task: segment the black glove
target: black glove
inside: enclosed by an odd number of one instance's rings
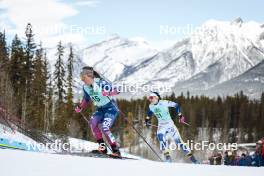
[[[152,126],[151,125],[151,121],[150,117],[147,116],[145,119],[145,125],[148,127]]]

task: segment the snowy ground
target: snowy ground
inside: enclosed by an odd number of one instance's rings
[[[264,167],[260,168],[247,167],[227,166],[194,165],[192,164],[166,163],[156,162],[143,159],[137,160],[125,160],[111,159],[95,158],[66,155],[62,155],[47,153],[32,152],[16,150],[0,149],[0,157],[1,161],[0,168],[0,176],[55,176],[59,175],[64,176],[102,176],[100,175],[109,176],[123,175],[130,176],[140,175],[163,176],[173,176],[177,175],[188,176],[246,176],[258,175],[264,172]],[[9,128],[1,124],[0,129],[0,136],[12,140],[16,140],[22,142],[34,142],[32,139],[18,132],[13,133]],[[97,144],[91,142],[73,138],[69,139],[70,144],[77,148],[81,146],[85,146],[93,149],[97,149]],[[132,157],[132,156],[124,152],[121,153],[128,157]],[[75,149],[74,151],[79,151]]]
[[[145,160],[125,160],[109,159],[95,158],[72,156],[32,152],[4,149],[0,149],[1,163],[1,167],[0,172],[2,176],[55,176],[59,175],[64,176],[113,176],[120,175],[133,176],[137,175],[166,176],[174,176],[178,175],[187,176],[247,176],[258,175],[264,172],[264,168],[243,167],[229,166],[221,166],[199,165],[188,164],[164,163],[156,162]]]

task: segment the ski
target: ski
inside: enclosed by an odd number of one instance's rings
[[[138,160],[135,158],[133,158],[121,156],[116,156],[112,154],[106,154],[102,153],[97,150],[92,150],[92,151],[85,153],[71,153],[71,155],[74,155],[86,157],[102,158],[107,158],[126,160],[124,159]]]

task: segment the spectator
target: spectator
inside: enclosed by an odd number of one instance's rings
[[[250,156],[245,154],[246,153],[242,153],[242,154],[238,161],[238,165],[241,166],[251,166],[251,161],[252,163],[251,158]]]
[[[235,156],[233,152],[231,151],[226,151],[224,154],[224,165],[236,165],[235,158]]]
[[[261,139],[263,140],[259,140],[256,144],[256,150],[254,154],[252,156],[252,161],[251,165],[254,166],[261,167],[259,166],[264,166],[264,138]]]
[[[214,153],[209,159],[210,166],[211,165],[221,165],[222,163],[222,155],[219,151],[218,153]]]

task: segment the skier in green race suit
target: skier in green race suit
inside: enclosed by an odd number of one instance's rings
[[[162,150],[165,157],[166,161],[171,162],[170,150],[169,149],[167,143],[168,145],[168,137],[171,137],[184,153],[193,163],[199,163],[193,155],[191,151],[188,147],[183,141],[178,130],[173,121],[170,114],[169,109],[170,107],[175,108],[177,114],[178,114],[180,124],[181,123],[185,123],[185,119],[183,115],[181,113],[179,104],[176,103],[171,101],[165,100],[161,100],[160,94],[156,92],[152,92],[148,97],[148,99],[150,102],[149,109],[147,113],[147,116],[145,120],[146,124],[146,126],[150,126],[151,124],[151,117],[154,116],[158,119],[158,125],[157,136],[160,143],[160,149]]]

